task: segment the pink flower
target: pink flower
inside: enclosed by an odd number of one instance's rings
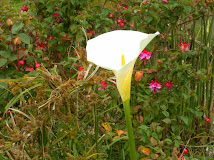
[[[36,60],[35,63],[35,68],[40,68],[40,64],[39,63],[38,64]]]
[[[61,56],[58,52],[58,58],[61,59]]]
[[[163,87],[166,86],[166,88],[171,89],[169,88],[173,88],[171,87],[175,88],[173,84],[170,82],[169,83],[169,79],[168,82],[165,83]]]
[[[113,18],[113,14],[111,14],[110,13],[109,18]]]
[[[209,123],[210,122],[210,118],[209,120],[204,114],[204,117],[207,123]]]
[[[79,72],[80,71],[84,70],[84,68],[79,66],[78,67]]]
[[[181,41],[181,39],[179,43],[179,48],[181,52],[185,52],[189,50],[189,48],[190,44],[186,44],[183,40],[183,44]]]
[[[28,10],[29,9],[25,6],[23,6],[22,9],[23,12],[27,12]]]
[[[32,20],[33,18],[34,17],[30,17],[29,20]]]
[[[112,85],[112,86],[116,86],[116,84],[115,85],[116,82],[116,79],[113,79],[114,82],[115,82],[114,84],[113,82]]]
[[[25,69],[26,72],[30,72],[35,70],[31,67],[30,69],[29,67]]]
[[[83,78],[81,76],[77,76],[77,80],[81,80]]]
[[[188,154],[188,151],[185,147],[183,150],[184,154]]]
[[[184,43],[183,46],[184,44],[184,51],[188,51],[189,48],[187,48],[191,45],[187,44]]]
[[[54,39],[51,35],[49,39],[51,40],[55,40]]]
[[[166,4],[168,4],[168,1],[166,0],[161,0]]]
[[[131,28],[134,28],[134,21],[131,25]]]
[[[22,66],[25,64],[25,58],[23,58],[23,60],[19,62],[19,65]]]
[[[91,38],[94,34],[95,36],[95,33],[89,29],[89,32],[88,32],[91,36]]]
[[[53,17],[61,16],[60,15],[60,14],[54,14]]]
[[[101,83],[102,87],[99,87],[98,90],[105,90],[107,88],[108,84],[107,85],[105,81],[102,81]]]
[[[60,17],[57,21],[57,23],[61,23],[63,19],[61,18]]]
[[[155,92],[159,92],[162,87],[161,83],[157,83],[157,80],[153,81],[152,79],[151,82],[152,83],[146,83],[151,86],[148,87],[151,89],[151,93],[152,91],[155,95]]]
[[[122,22],[119,24],[122,29],[124,27],[124,23]]]
[[[145,1],[143,1],[142,4],[146,4],[147,0]]]
[[[123,8],[125,10],[127,10],[128,9],[126,4]]]
[[[141,55],[140,53],[139,57],[141,61],[144,60],[144,65],[147,63],[145,62],[151,58],[151,56],[152,52],[148,52],[144,49],[142,53],[141,51]]]

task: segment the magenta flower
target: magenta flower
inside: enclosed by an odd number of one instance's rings
[[[27,72],[35,71],[34,70],[34,68],[30,67],[28,67],[24,70]]]
[[[29,9],[25,6],[23,6],[22,9],[23,12],[27,12],[28,10]]]
[[[168,1],[166,0],[161,0],[166,4],[168,4]]]
[[[55,40],[54,39],[51,35],[49,39],[51,40]]]
[[[151,82],[152,83],[146,83],[151,86],[148,87],[151,89],[151,93],[152,91],[155,95],[155,92],[159,92],[162,87],[161,83],[157,83],[157,80],[153,81],[152,79]]]
[[[180,51],[185,52],[189,50],[189,48],[190,44],[187,44],[183,41],[182,43],[180,39],[179,45]]]
[[[61,23],[62,22],[62,18],[59,18],[57,21],[57,23]]]
[[[144,60],[144,65],[147,63],[145,62],[151,58],[151,56],[152,52],[148,52],[144,49],[142,53],[141,51],[141,55],[140,53],[139,57],[141,61]]]
[[[187,48],[191,45],[183,43],[184,47],[184,50],[185,52],[188,51],[189,48]]]
[[[54,14],[53,17],[61,16],[60,15],[60,14]]]
[[[145,1],[143,1],[142,4],[146,4],[147,0]]]
[[[94,35],[95,35],[95,33],[89,29],[88,33],[92,36],[91,37]]]
[[[169,88],[173,88],[171,87],[175,88],[173,84],[170,82],[169,83],[169,79],[168,82],[165,83],[163,87],[166,86],[166,88],[171,89]]]
[[[98,90],[105,90],[107,88],[108,84],[107,85],[105,81],[102,81],[101,83],[102,87],[99,87]]]

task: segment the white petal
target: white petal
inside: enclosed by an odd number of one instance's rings
[[[86,51],[87,49],[87,57],[88,61],[95,63],[95,64],[107,69],[114,70],[118,70],[123,67],[121,67],[121,57],[124,53],[125,59],[125,63],[127,64],[133,60],[138,57],[141,52],[154,37],[160,33],[158,31],[154,34],[146,34],[141,32],[128,30],[116,30],[118,31],[113,31],[100,35],[95,38],[92,39],[87,42]]]
[[[129,99],[130,99],[131,82],[132,74],[134,66],[136,59],[136,58],[130,62],[123,67],[119,70],[115,71],[113,71],[116,77],[116,84],[119,92],[123,101],[125,101]]]

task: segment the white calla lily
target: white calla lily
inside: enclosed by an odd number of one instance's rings
[[[88,61],[95,63],[95,64],[104,68],[109,69],[113,71],[116,77],[116,84],[120,94],[123,101],[124,112],[125,114],[126,124],[128,132],[128,136],[130,151],[130,156],[131,160],[137,160],[135,144],[131,118],[130,109],[130,96],[131,80],[133,68],[136,60],[141,52],[155,36],[159,34],[159,31],[154,34],[147,34],[140,32],[136,31],[124,30],[117,30],[100,35],[88,41],[86,46],[87,56]]]
[[[98,36],[88,41],[86,46],[87,56],[88,61],[92,62],[101,67],[112,70],[116,77],[116,83],[120,94],[123,101],[130,99],[130,90],[132,73],[135,62],[139,55],[152,39],[160,33],[158,31],[154,34],[146,34],[141,32],[128,30],[115,30],[117,31],[112,31]]]

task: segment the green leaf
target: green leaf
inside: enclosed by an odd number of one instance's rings
[[[3,58],[0,58],[0,67],[4,66],[7,62],[7,59]]]
[[[145,130],[149,129],[149,127],[145,125],[143,125],[138,128],[141,129],[145,131]]]
[[[163,111],[167,110],[167,107],[165,105],[161,105],[160,107]]]
[[[168,138],[167,138],[163,141],[168,144],[172,144],[172,140]]]
[[[12,33],[15,34],[19,33],[19,32],[23,27],[24,26],[22,22],[18,22],[20,23],[15,23],[12,28]]]
[[[188,125],[188,117],[182,116],[180,116],[180,119],[183,120],[186,125]]]
[[[75,31],[79,26],[80,28],[80,25],[72,24],[70,28],[71,33],[72,32]]]
[[[23,43],[30,44],[30,39],[27,35],[23,33],[20,33],[17,35]]]
[[[153,17],[147,16],[146,18],[146,22],[149,23],[153,20]]]
[[[163,114],[167,117],[169,117],[169,113],[166,111],[162,111]]]
[[[6,58],[10,57],[11,53],[7,51],[0,51],[0,55],[5,58]]]
[[[51,4],[50,6],[48,6],[46,11],[51,13],[52,11],[53,13],[53,8]]]
[[[108,15],[110,11],[108,10],[110,9],[105,8],[101,10],[103,11],[102,12],[106,17]]]
[[[9,58],[10,61],[14,61],[17,60],[17,55],[14,55],[10,57]]]

